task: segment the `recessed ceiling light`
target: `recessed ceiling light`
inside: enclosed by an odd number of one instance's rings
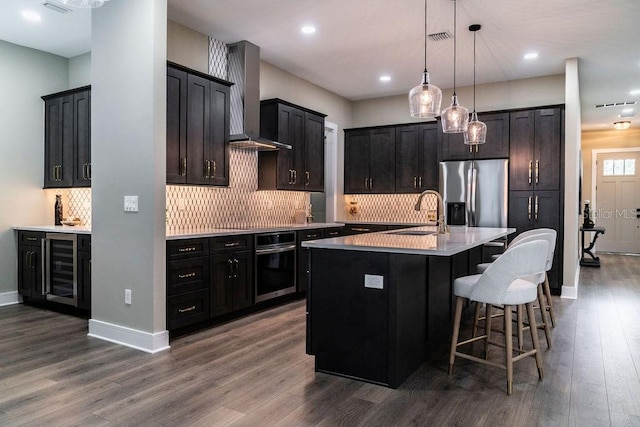
[[[384,75],[380,76],[379,80],[383,82],[387,82],[391,80],[391,77],[387,75]]]
[[[635,89],[631,91],[628,93],[631,95],[640,95],[640,89]]]
[[[524,59],[530,60],[531,59],[536,59],[538,57],[538,53],[534,52],[531,52],[524,55]]]
[[[301,28],[301,32],[304,34],[312,34],[316,32],[316,28],[314,26],[308,25],[306,25]]]
[[[41,20],[41,16],[37,13],[33,11],[28,10],[24,10],[22,13],[23,18],[29,21],[36,22],[40,22]]]
[[[614,122],[614,128],[617,130],[624,130],[629,128],[630,126],[630,121],[621,121],[617,122]]]
[[[622,110],[622,113],[629,113],[633,112],[633,108],[626,108]]]

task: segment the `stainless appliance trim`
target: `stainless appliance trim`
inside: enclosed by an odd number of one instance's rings
[[[43,254],[42,258],[43,264],[43,293],[48,301],[61,303],[77,307],[78,290],[77,283],[77,234],[53,233],[46,233],[42,242],[43,248]],[[51,261],[52,253],[51,244],[52,240],[64,240],[72,242],[72,297],[67,297],[56,295],[51,293]]]
[[[278,232],[258,234],[255,235],[255,279],[254,294],[256,303],[292,293],[296,291],[297,264],[296,249],[296,233],[292,231],[290,232]],[[281,288],[271,292],[259,294],[260,266],[258,258],[262,256],[269,256],[289,253],[293,256],[292,265],[291,285],[285,288]],[[274,243],[259,245],[260,238],[268,236],[284,236],[286,241],[283,243]]]

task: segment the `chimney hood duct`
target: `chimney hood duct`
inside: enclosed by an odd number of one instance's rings
[[[258,150],[292,149],[290,145],[267,139],[260,136],[260,107],[259,96],[260,90],[259,86],[260,70],[260,50],[258,46],[246,41],[243,41],[228,45],[228,60],[229,74],[228,79],[235,84],[230,89],[230,146],[236,148]]]

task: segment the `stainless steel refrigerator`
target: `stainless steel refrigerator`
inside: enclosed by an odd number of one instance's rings
[[[443,198],[448,225],[463,225],[481,227],[499,227],[506,228],[508,223],[508,159],[497,159],[495,160],[477,160],[440,162],[440,191]]]

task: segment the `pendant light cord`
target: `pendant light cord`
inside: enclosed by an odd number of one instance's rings
[[[425,0],[424,5],[424,11],[425,9],[424,15],[425,19],[424,20],[424,67],[425,73],[427,70],[427,0]]]
[[[475,113],[476,109],[476,35],[477,31],[474,31],[474,49],[473,54],[474,58],[473,77],[473,110]]]
[[[454,80],[453,89],[453,95],[456,96],[456,59],[457,31],[456,21],[457,13],[457,0],[454,0],[454,62],[454,71],[453,76]]]

